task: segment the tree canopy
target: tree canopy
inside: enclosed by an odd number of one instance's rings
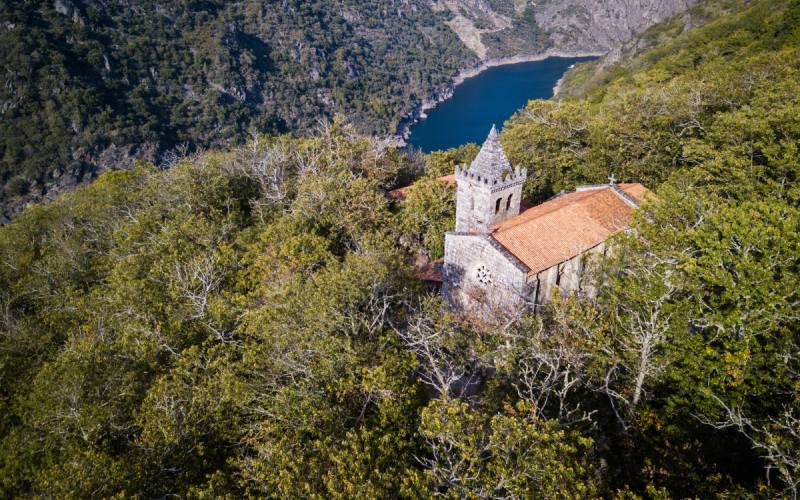
[[[474,145],[421,157],[387,149],[337,118],[305,136],[256,135],[239,147],[178,156],[169,170],[147,164],[104,174],[89,186],[27,209],[0,231],[0,496],[89,497],[356,497],[547,498],[796,497],[800,476],[800,360],[798,344],[800,254],[798,0],[749,2],[640,56],[645,61],[562,102],[533,101],[509,122],[501,138],[513,164],[529,168],[526,201],[536,202],[577,184],[603,181],[610,172],[623,181],[640,181],[658,194],[638,212],[630,230],[615,237],[612,255],[595,267],[598,297],[560,296],[539,315],[521,314],[506,324],[477,323],[452,312],[418,278],[414,263],[441,255],[441,234],[453,225],[452,188],[433,180],[477,153]],[[404,202],[391,198],[390,190],[420,179]]]

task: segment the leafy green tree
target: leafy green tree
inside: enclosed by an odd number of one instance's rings
[[[431,260],[435,260],[444,257],[444,234],[455,226],[455,199],[453,187],[446,182],[435,179],[426,179],[417,182],[413,185],[413,189],[408,189],[407,197],[401,204],[401,208],[398,217],[398,232],[426,251]]]
[[[443,151],[435,151],[425,155],[426,174],[431,177],[438,177],[442,176],[453,175],[456,167],[470,164],[478,154],[479,149],[478,145],[470,143],[458,147]]]
[[[467,403],[445,398],[430,403],[422,413],[421,432],[428,446],[428,452],[422,461],[426,471],[414,474],[406,487],[407,494],[429,496],[437,494],[451,498],[469,498],[502,497],[590,498],[596,495],[594,472],[590,463],[592,440],[562,429],[553,421],[540,419],[531,405],[521,402],[515,406],[507,405],[501,414],[489,415],[471,409]]]

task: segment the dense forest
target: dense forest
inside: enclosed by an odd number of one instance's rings
[[[655,5],[647,0],[601,2],[607,15],[636,14],[637,21],[602,18],[603,27],[584,13],[586,0],[557,0],[535,3],[528,0],[372,0],[295,0],[239,2],[216,0],[183,0],[174,2],[103,0],[0,1],[0,129],[0,225],[26,205],[88,183],[104,170],[130,167],[137,159],[168,167],[187,151],[244,144],[252,133],[305,133],[341,112],[361,134],[390,138],[404,119],[424,102],[446,95],[459,71],[475,66],[480,58],[538,53],[553,47],[555,32],[566,51],[607,51],[609,45],[590,36],[598,30],[624,39],[697,0],[664,0]],[[546,15],[545,27],[539,26],[537,15]]]
[[[181,146],[197,147],[243,142],[251,131],[274,133],[312,129],[320,121],[342,112],[365,134],[392,134],[399,120],[422,100],[445,88],[457,72],[478,60],[444,23],[452,13],[431,11],[424,0],[410,2],[334,0],[231,3],[218,0],[169,2],[139,1],[56,0],[52,2],[29,1],[0,3],[0,41],[4,48],[0,60],[5,79],[0,89],[0,185],[0,202],[10,200],[31,190],[54,189],[70,178],[72,185],[92,176],[98,168],[120,168],[139,158],[167,165]]]
[[[599,297],[563,296],[537,316],[521,313],[504,324],[476,323],[451,312],[417,277],[414,262],[440,256],[443,232],[453,227],[452,191],[433,179],[476,155],[474,144],[421,157],[387,149],[337,118],[304,137],[257,135],[239,147],[175,157],[169,170],[141,162],[133,169],[105,173],[89,186],[25,210],[0,232],[0,496],[86,497],[135,496],[232,497],[667,498],[797,498],[800,473],[800,0],[726,0],[724,13],[584,83],[573,98],[532,102],[507,123],[501,138],[513,164],[529,168],[526,199],[535,203],[578,184],[601,182],[611,173],[626,182],[641,182],[658,195],[639,212],[631,232],[617,235],[614,254],[598,268]],[[419,183],[404,202],[392,199],[387,192],[416,179]],[[479,381],[479,391],[464,391],[464,379]]]

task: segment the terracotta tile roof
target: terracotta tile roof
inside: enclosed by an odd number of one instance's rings
[[[399,200],[405,200],[410,193],[414,188],[415,184],[411,184],[411,185],[396,189],[389,192],[389,197]],[[449,175],[445,176],[439,177],[435,180],[446,182],[451,186],[455,188],[457,185],[455,175]]]
[[[617,185],[634,198],[640,203],[647,199],[651,199],[656,196],[650,191],[642,185],[638,183],[622,183]]]
[[[560,196],[524,211],[517,216],[493,226],[492,236],[530,269],[528,277],[576,256],[601,243],[617,232],[627,227],[635,207],[607,185],[579,189],[574,192]],[[651,193],[640,184],[618,184],[619,188],[640,203]]]

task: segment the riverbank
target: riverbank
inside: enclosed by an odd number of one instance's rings
[[[431,97],[425,99],[407,115],[399,124],[395,134],[388,136],[385,142],[390,145],[397,147],[405,147],[412,126],[427,117],[427,112],[452,97],[456,88],[466,80],[474,77],[489,69],[500,66],[539,61],[554,57],[572,58],[585,57],[598,57],[603,54],[597,52],[575,51],[564,51],[551,49],[541,53],[528,55],[520,55],[486,60],[477,65],[459,72],[446,87],[438,91]],[[563,81],[563,76],[557,84],[554,93]]]
[[[566,80],[566,72],[556,83],[556,84],[553,89],[553,97],[556,97],[558,95]],[[568,72],[576,66],[572,65],[567,71]]]

